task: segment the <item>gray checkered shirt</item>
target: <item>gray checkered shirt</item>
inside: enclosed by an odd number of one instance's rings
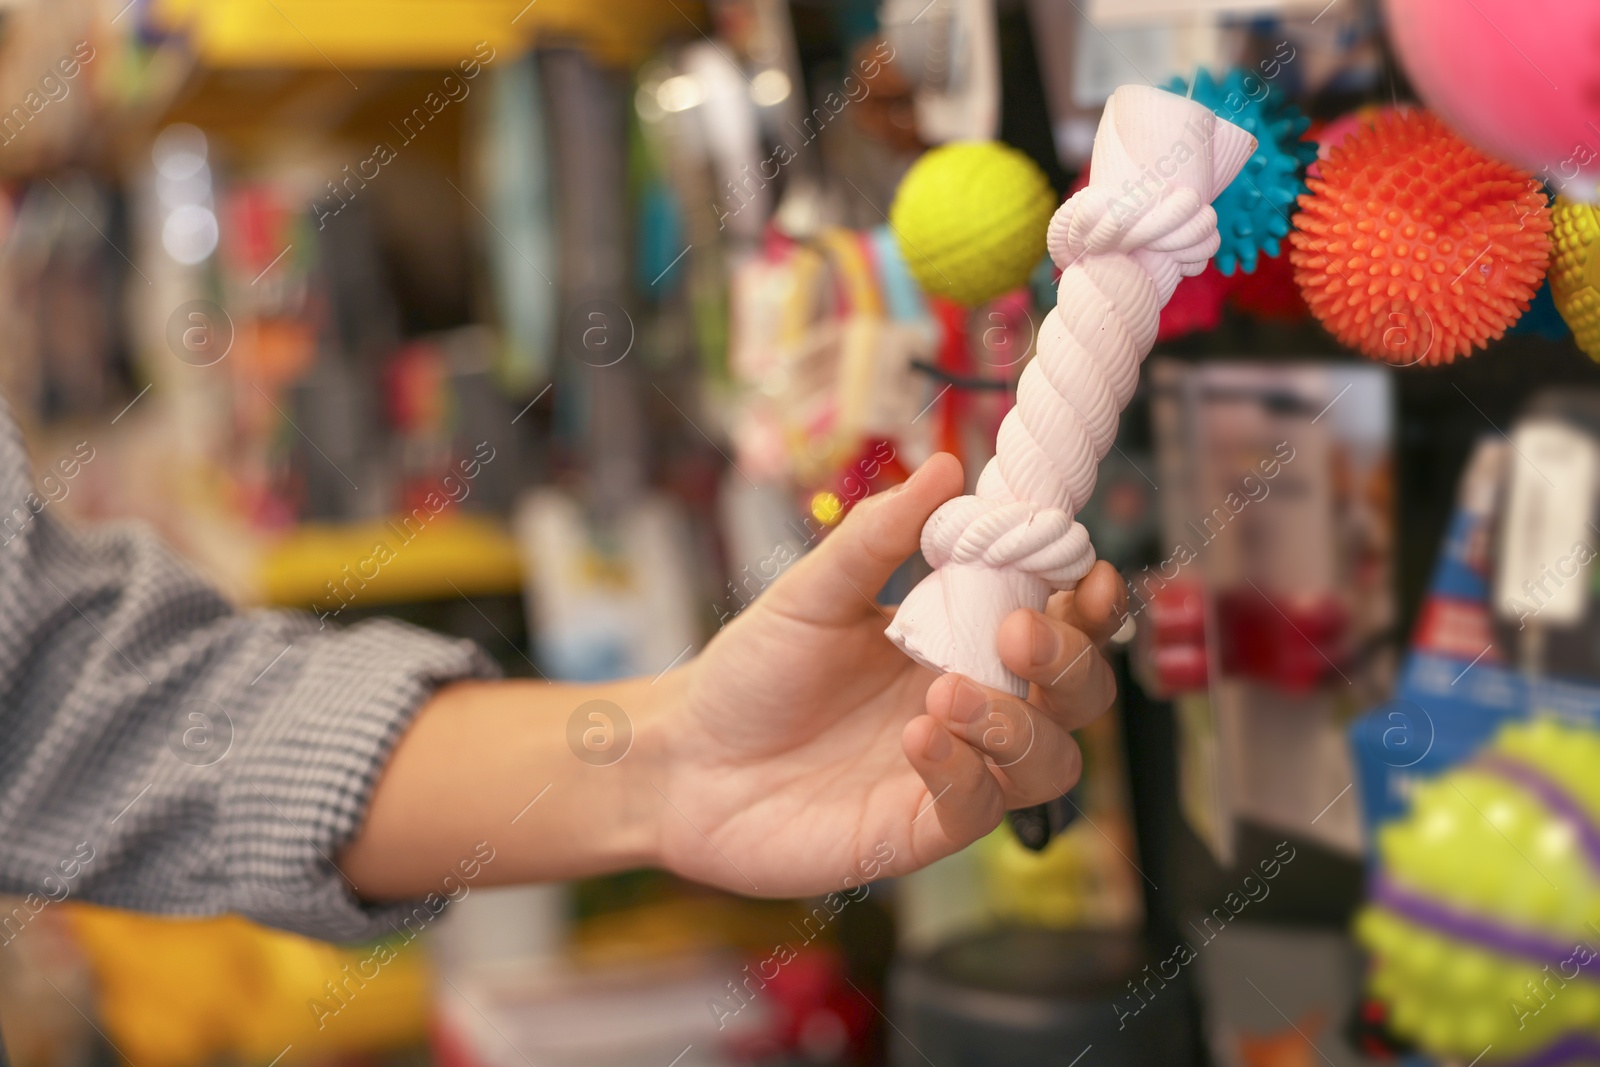
[[[476,646],[385,620],[323,630],[311,615],[279,611],[238,612],[149,531],[130,524],[70,532],[33,486],[27,456],[9,411],[0,403],[0,738],[0,891],[39,900],[66,898],[178,916],[236,912],[261,923],[331,940],[360,940],[385,931],[392,910],[365,905],[332,860],[357,831],[381,769],[417,709],[439,684],[457,678],[493,675],[493,666]],[[0,914],[0,939],[8,940],[21,913]]]

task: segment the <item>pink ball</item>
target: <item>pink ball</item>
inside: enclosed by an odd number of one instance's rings
[[[1600,176],[1600,4],[1593,0],[1385,0],[1389,33],[1409,78],[1425,102],[1463,136],[1491,154],[1528,168],[1566,195],[1593,201]]]

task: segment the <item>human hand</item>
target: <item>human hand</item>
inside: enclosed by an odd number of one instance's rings
[[[1032,684],[1026,701],[954,674],[937,675],[907,658],[883,633],[893,612],[874,599],[895,568],[916,550],[928,515],[962,489],[961,466],[944,453],[925,463],[906,484],[862,500],[842,524],[721,631],[698,658],[659,683],[675,695],[640,727],[638,770],[660,799],[654,860],[679,875],[746,894],[790,897],[838,890],[888,874],[904,874],[959,850],[996,827],[1005,811],[1050,800],[1071,788],[1081,772],[1081,755],[1070,732],[1102,714],[1115,699],[1115,680],[1101,650],[1126,616],[1126,594],[1114,568],[1100,561],[1073,591],[1053,595],[1044,613],[1020,610],[1003,621],[997,647],[1005,666]]]

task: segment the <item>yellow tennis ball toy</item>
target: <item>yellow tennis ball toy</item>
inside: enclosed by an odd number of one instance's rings
[[[900,182],[888,218],[910,273],[923,290],[972,307],[1023,285],[1044,254],[1048,224],[1058,201],[1043,171],[1023,153],[995,142],[957,142],[932,149],[919,157]]]
[[[1558,197],[1552,211],[1552,230],[1553,250],[1548,275],[1552,297],[1562,317],[1571,329],[1578,346],[1593,359],[1600,361],[1600,207],[1571,201]]]

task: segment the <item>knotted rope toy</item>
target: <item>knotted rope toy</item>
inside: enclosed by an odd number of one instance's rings
[[[1096,559],[1086,531],[1073,517],[1093,491],[1099,462],[1114,440],[1121,411],[1136,388],[1139,367],[1154,341],[1161,310],[1182,277],[1201,272],[1220,244],[1211,200],[1235,177],[1256,148],[1255,138],[1199,103],[1150,86],[1122,86],[1110,98],[1098,127],[1089,184],[1059,208],[1048,226],[1047,249],[1062,272],[1057,303],[1040,328],[1037,353],[1019,379],[1017,404],[1000,425],[995,457],[984,467],[973,495],[956,498],[939,507],[922,530],[922,552],[936,570],[911,591],[886,632],[913,659],[939,672],[957,671],[993,688],[1025,696],[1028,684],[1002,666],[996,648],[997,630],[1005,617],[1022,606],[1042,610],[1052,590],[1071,589]]]

